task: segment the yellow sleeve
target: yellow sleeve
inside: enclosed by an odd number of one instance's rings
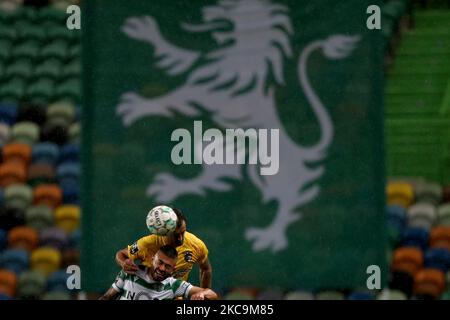
[[[140,259],[138,260],[145,261],[148,257],[148,256],[153,254],[157,251],[158,247],[157,240],[155,236],[151,235],[139,239],[139,240],[130,245],[128,245],[128,255],[131,260],[135,260]]]
[[[203,241],[199,240],[197,246],[198,244],[198,260],[200,264],[204,263],[207,260],[208,256],[208,250],[206,246]]]

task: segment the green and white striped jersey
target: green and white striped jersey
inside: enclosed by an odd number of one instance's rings
[[[183,297],[188,300],[188,294],[192,287],[191,283],[170,277],[160,282],[154,281],[148,273],[148,268],[137,271],[135,275],[126,274],[122,269],[112,285],[112,288],[121,294],[120,300],[171,300],[177,297]]]

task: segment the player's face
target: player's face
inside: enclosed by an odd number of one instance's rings
[[[172,275],[173,272],[175,267],[176,262],[175,259],[170,258],[160,251],[158,251],[153,258],[152,266],[151,271],[152,278],[157,281],[161,281]]]
[[[183,244],[184,240],[184,235],[186,231],[186,222],[184,221],[182,221],[182,225],[173,232],[173,233],[169,235],[170,243],[175,246],[180,246]]]

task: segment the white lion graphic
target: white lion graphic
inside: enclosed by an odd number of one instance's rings
[[[182,49],[166,41],[161,34],[155,20],[149,16],[127,18],[121,30],[131,38],[151,44],[158,59],[156,67],[164,69],[171,76],[187,73],[186,82],[166,95],[154,98],[145,98],[134,92],[123,93],[116,111],[120,115],[125,126],[129,126],[140,118],[148,116],[173,116],[172,110],[192,118],[200,114],[199,106],[209,111],[217,126],[223,128],[279,128],[280,171],[275,175],[259,176],[256,165],[247,165],[246,169],[252,183],[261,191],[264,201],[274,200],[278,202],[277,213],[270,225],[264,228],[250,227],[246,230],[245,238],[253,242],[253,250],[258,251],[267,249],[276,252],[287,248],[286,228],[301,217],[300,208],[314,199],[320,192],[318,180],[324,172],[324,166],[318,162],[325,160],[327,150],[333,139],[333,124],[325,107],[310,85],[306,71],[309,55],[319,49],[326,58],[337,60],[349,56],[358,40],[358,36],[333,35],[324,40],[313,41],[302,50],[298,63],[298,74],[301,87],[317,119],[321,134],[320,138],[313,146],[300,146],[288,136],[278,115],[274,93],[275,85],[267,79],[271,73],[277,84],[284,84],[283,65],[284,59],[292,57],[290,38],[293,31],[286,7],[267,0],[221,0],[217,5],[204,7],[201,13],[205,24],[199,25],[181,24],[182,28],[189,32],[210,32],[218,47],[206,53]],[[238,180],[243,178],[242,165],[204,165],[200,174],[193,179],[182,180],[169,173],[159,173],[147,189],[147,194],[162,202],[169,202],[184,194],[205,195],[207,189],[222,192],[232,189],[232,185],[222,179],[227,178]],[[196,146],[197,151],[202,146]]]

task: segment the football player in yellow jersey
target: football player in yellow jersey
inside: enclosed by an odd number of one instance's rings
[[[204,242],[193,234],[186,231],[187,219],[179,209],[173,209],[177,215],[178,218],[176,230],[171,234],[167,236],[150,235],[142,238],[125,248],[116,253],[116,262],[126,273],[133,274],[139,269],[134,260],[140,260],[142,265],[149,267],[151,264],[151,259],[161,246],[165,245],[171,245],[177,248],[178,257],[173,277],[187,281],[190,273],[194,265],[198,263],[200,275],[200,288],[211,288],[212,268],[208,258],[208,250]]]

